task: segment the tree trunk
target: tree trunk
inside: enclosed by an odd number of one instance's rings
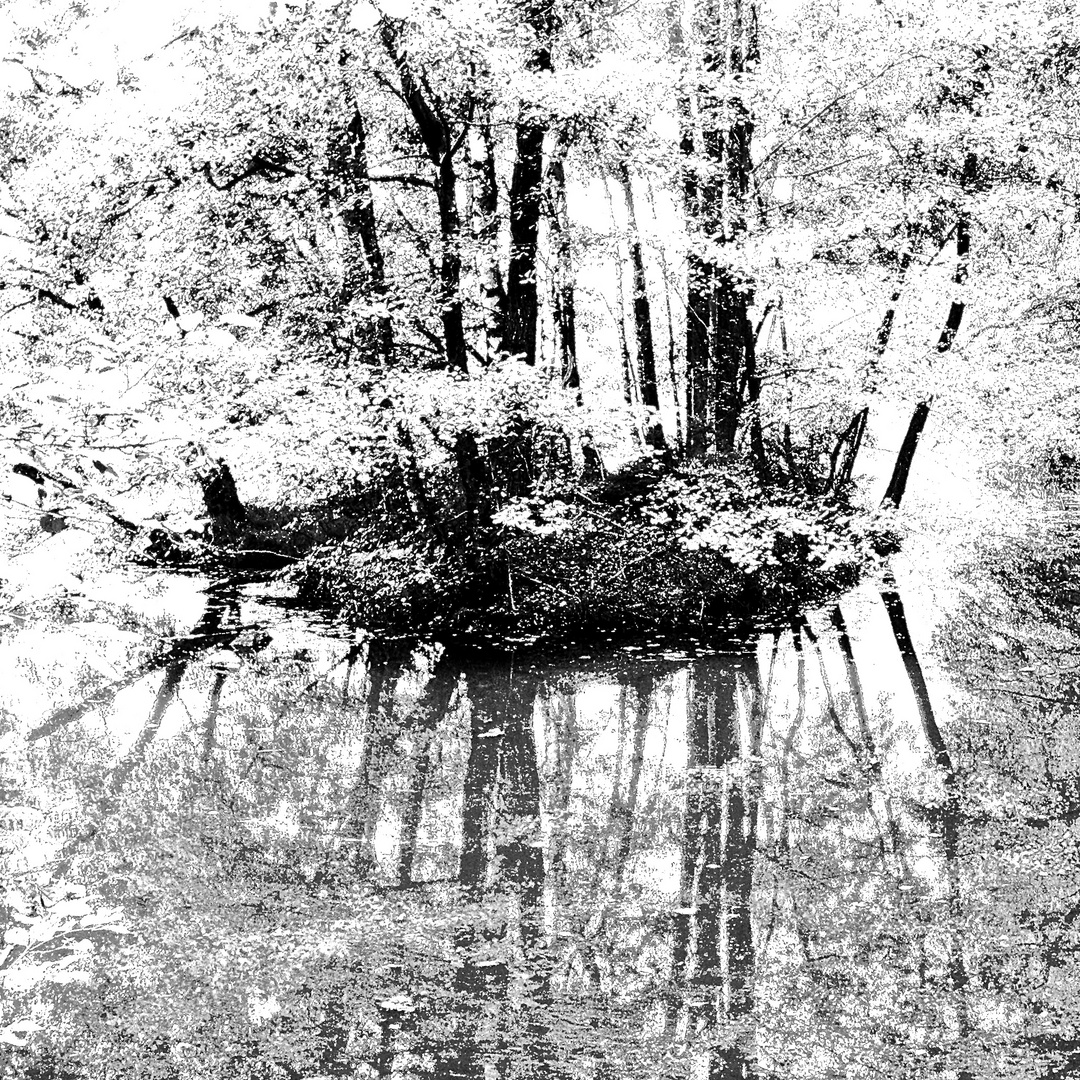
[[[194,477],[202,493],[206,514],[210,521],[210,539],[217,544],[229,544],[239,539],[246,521],[246,510],[239,499],[234,479],[230,470],[224,459],[211,457],[203,447],[190,444],[189,453]]]
[[[626,329],[626,307],[623,277],[623,259],[621,247],[618,241],[618,225],[610,188],[605,179],[604,188],[607,197],[613,232],[616,236],[614,265],[616,291],[615,308],[612,315],[616,330],[620,353],[623,397],[627,405],[634,406],[637,388],[633,362],[631,357]]]
[[[718,453],[733,449],[742,404],[741,385],[752,371],[752,334],[749,330],[750,287],[729,264],[713,254],[717,247],[737,242],[746,228],[746,206],[752,175],[751,144],[753,123],[740,97],[723,101],[707,90],[700,91],[698,114],[705,118],[697,139],[689,122],[690,109],[684,108],[683,153],[693,153],[697,143],[708,164],[700,178],[689,167],[684,182],[684,200],[692,234],[705,253],[690,250],[688,270],[687,315],[688,450],[700,454],[710,442]],[[710,9],[702,13],[706,73],[735,81],[753,67],[758,57],[756,7],[748,0],[732,0],[721,10]],[[730,122],[717,126],[722,117],[731,117]]]
[[[642,250],[630,174],[625,162],[620,162],[616,172],[625,197],[628,227],[628,239],[633,280],[633,309],[639,381],[642,404],[651,412],[647,421],[646,444],[661,451],[665,446],[664,432],[660,420],[651,311],[647,288]]]
[[[466,537],[473,542],[480,532],[490,528],[492,508],[489,495],[491,485],[474,436],[468,432],[460,432],[457,437],[454,449],[459,479],[465,504]]]
[[[417,843],[425,793],[432,762],[432,741],[439,724],[445,717],[458,682],[457,670],[442,662],[432,674],[407,723],[415,746],[415,765],[402,815],[401,836],[397,873],[399,885],[405,886],[412,883]]]
[[[568,143],[564,133],[559,132],[551,151],[547,173],[547,213],[549,241],[553,258],[552,303],[557,354],[562,386],[579,391],[578,398],[580,403],[580,378],[577,364],[576,341],[575,277],[571,250],[564,163]]]
[[[854,415],[847,429],[838,439],[830,456],[830,473],[824,489],[826,493],[839,490],[850,483],[854,467],[865,432],[869,413],[869,407],[865,407]]]
[[[493,144],[489,124],[483,123],[470,127],[469,142],[473,189],[472,235],[478,251],[483,317],[483,346],[481,350],[488,364],[497,359],[503,348],[502,335],[502,309],[505,302],[505,293],[499,267],[498,238],[498,193]]]
[[[538,310],[538,293],[536,277],[536,257],[540,212],[540,193],[545,125],[524,121],[518,125],[516,142],[517,150],[510,191],[510,219],[511,247],[508,275],[505,337],[507,352],[530,365],[535,365]]]
[[[898,509],[904,494],[917,446],[928,416],[933,398],[917,403],[909,425],[908,429],[900,449],[888,487],[882,501],[883,505],[888,502]]]
[[[682,403],[676,369],[676,341],[671,299],[672,289],[669,270],[663,247],[661,244],[658,253],[662,278],[668,339],[667,360],[667,373],[673,400],[675,419],[675,431],[674,446],[676,453],[681,453],[685,450],[682,420]],[[647,188],[650,211],[655,220],[656,212],[651,187]]]
[[[457,179],[453,158],[465,136],[455,138],[448,123],[436,110],[429,99],[434,97],[422,76],[415,72],[399,37],[401,22],[383,15],[379,23],[380,38],[397,71],[401,86],[401,95],[412,115],[429,158],[436,169],[435,185],[439,209],[441,252],[439,272],[441,315],[447,367],[467,372],[467,353],[464,333],[460,289],[461,262],[460,249],[460,217],[457,201]]]
[[[675,935],[675,963],[685,965],[675,980],[687,988],[687,1018],[692,1031],[721,1026],[748,1014],[753,1006],[754,946],[751,921],[751,900],[758,805],[734,766],[743,760],[738,709],[740,668],[752,687],[758,682],[747,669],[757,662],[753,656],[696,662],[691,673],[687,704],[688,784],[680,916],[688,924]],[[702,1075],[730,1077],[749,1076],[751,1067],[740,1047],[711,1051]]]
[[[448,367],[464,372],[468,371],[467,354],[463,323],[463,308],[460,291],[461,267],[460,240],[460,217],[457,204],[456,175],[453,163],[452,151],[448,146],[438,165],[437,195],[439,204],[441,245],[440,275],[443,331]]]
[[[360,252],[347,250],[339,301],[345,309],[357,299],[367,296],[377,304],[385,306],[387,300],[384,258],[381,249],[368,172],[365,125],[359,110],[354,107],[352,117],[345,131],[332,138],[329,152],[328,173],[336,188],[336,194],[341,203],[341,217],[350,241],[359,242]],[[361,355],[364,360],[384,365],[392,361],[393,333],[389,311],[367,322],[367,330],[360,341]]]
[[[962,297],[962,290],[966,283],[968,276],[971,235],[971,224],[969,216],[965,208],[958,216],[956,228],[956,264],[953,281],[957,289],[936,347],[939,352],[945,352],[949,350],[960,328],[965,310],[965,302]],[[962,193],[966,194],[974,185],[977,176],[978,158],[973,152],[966,154],[963,172],[960,179]]]
[[[548,124],[524,114],[518,121],[516,132],[516,152],[509,197],[511,246],[507,282],[506,322],[504,339],[507,352],[522,359],[529,365],[535,365],[538,309],[536,261],[543,177],[543,145]],[[526,67],[529,72],[552,72],[550,45],[556,24],[553,0],[524,0],[519,5],[520,17],[532,29],[535,39]],[[526,103],[522,108],[526,113],[530,106]]]

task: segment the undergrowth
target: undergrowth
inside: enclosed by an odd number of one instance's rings
[[[793,489],[761,487],[747,465],[714,459],[668,469],[645,465],[592,485],[551,483],[526,497],[506,501],[484,528],[450,542],[430,529],[393,521],[390,505],[374,514],[348,539],[316,550],[291,574],[304,600],[337,609],[348,620],[380,631],[569,637],[667,631],[704,631],[748,617],[774,617],[853,584],[862,573],[898,547],[896,524],[890,511],[860,509],[842,495],[826,499]]]

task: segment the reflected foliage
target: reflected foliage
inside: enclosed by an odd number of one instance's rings
[[[435,645],[406,654],[368,638],[240,634],[240,607],[217,605],[202,622],[212,647],[188,652],[29,741],[8,737],[25,780],[5,788],[6,897],[1,1028],[9,1045],[4,1077],[106,1076],[223,1077],[407,1076],[436,1078],[672,1076],[734,1078],[850,1076],[1068,1076],[1080,1050],[1073,1042],[1077,787],[1066,673],[1036,651],[1045,613],[1003,581],[999,595],[956,609],[943,651],[920,644],[898,591],[864,595],[716,651],[645,644],[584,656],[529,656],[464,663]],[[1073,632],[1071,616],[1058,622],[1061,647]],[[1023,674],[1023,693],[1000,694]]]

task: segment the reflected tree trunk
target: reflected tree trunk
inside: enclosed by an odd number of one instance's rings
[[[220,710],[220,705],[223,688],[227,678],[227,673],[219,671],[215,673],[214,680],[209,694],[206,718],[204,725],[202,762],[204,766],[208,764],[216,744],[217,720]]]
[[[404,668],[403,661],[392,657],[373,644],[369,651],[367,664],[366,715],[363,756],[356,782],[347,800],[343,833],[354,846],[353,867],[358,875],[365,876],[373,870],[376,860],[374,839],[378,816],[381,810],[381,790],[398,733],[395,712],[395,691]]]
[[[147,719],[135,743],[123,760],[118,763],[109,779],[107,787],[112,796],[118,794],[127,780],[144,759],[147,749],[159,730],[167,710],[174,700],[191,659],[197,648],[213,643],[221,643],[222,626],[227,613],[231,616],[236,614],[237,606],[234,602],[224,605],[211,601],[186,641],[191,645],[186,649],[175,649],[173,655],[163,666],[164,674]],[[237,628],[229,631],[229,640],[239,632]],[[216,707],[212,712],[216,720]]]
[[[503,900],[504,925],[466,923],[455,933],[455,950],[460,958],[454,986],[478,1003],[468,1029],[460,1029],[452,1058],[439,1063],[436,1076],[485,1077],[503,1075],[508,1064],[502,1034],[502,1021],[511,982],[519,986],[527,1000],[545,1000],[548,993],[546,969],[538,952],[545,864],[539,838],[541,789],[533,727],[534,707],[540,685],[534,673],[489,669],[471,672],[466,682],[471,711],[471,743],[464,784],[463,826],[459,880],[465,897],[475,903],[496,896]],[[539,1046],[546,1029],[534,1032]]]
[[[174,700],[188,665],[187,659],[168,664],[165,669],[163,678],[154,700],[149,716],[133,747],[113,771],[108,784],[108,789],[112,795],[118,794],[127,780],[144,759],[147,749],[157,733],[167,710]]]
[[[849,687],[862,741],[860,763],[867,781],[867,799],[881,838],[881,853],[884,862],[890,855],[895,861],[898,875],[901,880],[908,878],[908,874],[901,846],[899,824],[894,813],[891,799],[885,789],[881,760],[872,731],[866,698],[847,627],[840,608],[836,605],[831,614],[831,620],[837,632],[839,645],[844,658]]]
[[[423,803],[432,762],[432,744],[438,726],[448,713],[454,693],[458,685],[458,671],[442,662],[434,671],[419,700],[403,728],[411,734],[414,744],[414,765],[402,814],[401,836],[397,875],[399,885],[408,887],[412,882]]]
[[[614,809],[618,815],[614,856],[614,867],[616,883],[621,884],[627,869],[632,849],[633,828],[638,799],[646,738],[651,720],[651,705],[656,681],[651,674],[647,673],[633,681],[634,701],[634,724],[631,747],[630,766],[625,799],[619,799]]]
[[[675,983],[681,988],[691,1029],[713,1040],[705,1050],[704,1069],[711,1078],[751,1077],[755,1071],[737,1032],[720,1035],[720,1028],[749,1016],[753,1008],[754,949],[751,910],[758,805],[754,784],[742,776],[745,757],[739,703],[739,677],[752,686],[757,686],[756,657],[745,655],[694,662],[688,690],[688,785],[680,900],[673,951]]]
[[[944,798],[931,815],[932,824],[941,836],[947,883],[950,922],[947,968],[950,984],[956,996],[957,1025],[960,1044],[970,1034],[971,1025],[967,1000],[967,987],[970,979],[963,953],[963,944],[958,930],[963,914],[959,862],[959,832],[960,798],[958,788],[959,776],[950,752],[937,722],[925,676],[908,627],[905,610],[898,590],[883,590],[881,596],[889,616],[892,632],[910,684],[923,730],[944,783]],[[973,1074],[962,1068],[957,1074],[960,1080],[973,1080]]]

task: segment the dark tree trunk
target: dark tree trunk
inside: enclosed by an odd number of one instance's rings
[[[533,489],[535,463],[537,458],[535,440],[536,428],[528,424],[520,417],[515,417],[511,422],[511,429],[508,434],[490,438],[487,443],[487,456],[493,488],[497,489],[497,495],[500,501],[529,495]]]
[[[385,263],[379,240],[377,223],[369,178],[364,119],[355,108],[346,130],[331,139],[328,167],[328,174],[336,189],[335,193],[341,204],[341,217],[350,240],[359,243],[359,252],[347,250],[340,296],[341,306],[346,308],[359,297],[367,296],[376,303],[386,305]],[[369,321],[368,331],[361,341],[362,359],[382,364],[390,363],[393,351],[393,332],[389,313]]]
[[[242,532],[247,518],[246,511],[240,500],[232,473],[224,459],[211,457],[203,447],[191,444],[188,451],[195,479],[202,493],[206,514],[210,521],[210,537],[215,543],[226,544],[235,542]]]
[[[482,352],[487,363],[491,363],[503,351],[502,332],[502,312],[505,302],[505,294],[499,267],[498,238],[498,193],[494,153],[490,128],[487,123],[474,125],[470,130],[470,163],[473,181],[473,211],[472,232],[478,251],[484,338]]]
[[[880,593],[888,614],[895,641],[911,685],[922,727],[934,756],[935,762],[947,778],[955,778],[955,770],[951,756],[936,720],[927,683],[909,631],[904,607],[898,592],[893,589]]]
[[[466,512],[466,537],[474,541],[480,532],[489,528],[491,524],[490,480],[474,436],[468,432],[462,432],[457,436],[454,451]]]
[[[627,211],[629,248],[633,280],[633,310],[639,381],[642,403],[650,412],[646,436],[646,443],[659,451],[666,445],[660,420],[651,310],[648,294],[642,250],[630,173],[624,161],[618,166],[618,177],[624,193]]]
[[[971,1032],[966,993],[970,979],[956,928],[962,924],[959,857],[960,825],[960,797],[957,787],[959,778],[955,764],[937,722],[925,676],[911,638],[902,601],[898,592],[892,589],[881,593],[889,618],[895,640],[911,685],[922,727],[936,764],[943,774],[945,798],[934,810],[935,831],[941,835],[948,888],[949,915],[952,921],[948,951],[947,969],[951,986],[956,993],[961,1041]],[[974,1074],[966,1069],[958,1071],[959,1080],[973,1080]]]
[[[554,272],[552,276],[552,303],[557,354],[561,381],[565,388],[579,390],[578,399],[580,403],[580,378],[577,364],[576,339],[575,279],[570,240],[564,162],[568,143],[565,135],[560,132],[552,149],[547,172],[547,219]]]
[[[710,441],[714,450],[724,452],[733,449],[742,405],[741,386],[753,372],[752,338],[747,317],[752,295],[748,284],[726,262],[691,251],[688,269],[687,318],[688,451],[701,454]],[[708,90],[700,93],[700,114],[706,117],[700,136],[700,152],[709,164],[699,178],[688,168],[683,187],[687,215],[698,241],[713,246],[737,242],[746,227],[746,206],[752,177],[751,143],[753,123],[741,99],[721,100]],[[756,7],[747,0],[734,0],[727,9],[703,13],[707,71],[732,78],[744,74],[758,57]],[[696,148],[687,107],[684,111],[683,151],[692,153]],[[725,126],[714,126],[722,116],[732,118]]]
[[[917,404],[898,455],[890,481],[882,501],[883,505],[888,502],[898,509],[903,498],[919,440],[929,414],[932,398]]]
[[[824,489],[826,493],[839,490],[850,483],[853,471],[865,432],[869,413],[869,407],[865,407],[854,415],[848,427],[838,439],[830,456],[830,473]]]
[[[900,299],[907,273],[914,255],[909,246],[902,254],[897,275],[897,279],[890,300],[888,308],[877,331],[874,350],[879,357],[884,354],[889,343],[894,325],[897,305]]]
[[[440,274],[443,333],[448,367],[464,372],[468,370],[466,345],[463,323],[463,308],[460,291],[461,267],[460,240],[460,217],[457,204],[456,179],[451,148],[447,148],[438,166],[437,192],[439,207],[442,252],[440,266]]]
[[[959,294],[967,282],[968,274],[971,237],[971,224],[969,216],[965,209],[958,215],[956,229],[956,265],[953,278],[957,293],[952,302],[937,344],[937,351],[945,352],[950,349],[960,328],[965,310],[965,303]],[[977,177],[978,159],[974,153],[970,152],[966,155],[960,182],[962,192],[966,194],[973,188]]]
[[[411,433],[406,423],[399,421],[396,426],[397,442],[401,449],[398,459],[402,482],[410,510],[417,524],[428,529],[441,539],[446,539],[446,530],[441,520],[436,506],[430,497],[425,486]]]
[[[758,681],[749,669],[756,659],[748,655],[734,660],[695,662],[688,697],[688,760],[689,778],[683,858],[683,881],[680,908],[686,912],[687,927],[675,934],[675,963],[684,963],[683,981],[688,990],[689,1021],[693,1029],[718,1026],[746,1016],[752,1010],[755,955],[751,922],[751,900],[757,805],[731,766],[743,760],[738,709],[740,672],[754,687]],[[719,1077],[747,1077],[753,1069],[741,1047],[709,1052],[707,1075]]]
[[[431,104],[434,97],[422,76],[413,70],[410,59],[400,40],[400,21],[384,16],[379,21],[380,38],[397,71],[401,86],[401,95],[409,109],[429,158],[436,170],[435,185],[439,209],[441,252],[439,272],[441,317],[447,366],[456,370],[467,372],[467,352],[464,332],[460,288],[461,265],[460,244],[460,217],[457,200],[457,177],[453,160],[465,135],[455,137],[448,123]]]
[[[506,352],[521,358],[529,365],[535,364],[538,309],[537,268],[537,249],[543,178],[543,146],[548,124],[531,117],[522,115],[516,127],[516,153],[509,196],[511,247],[507,279],[506,320],[504,339]],[[524,0],[517,6],[521,18],[533,32],[535,39],[526,67],[531,72],[550,72],[552,68],[550,49],[556,22],[553,0]],[[527,103],[522,109],[527,112],[530,107]]]
[[[682,453],[685,449],[682,419],[682,408],[683,404],[676,371],[676,340],[671,298],[672,288],[667,260],[662,245],[658,253],[662,278],[668,340],[667,357],[667,372],[674,408],[675,425],[674,446],[676,453]],[[651,212],[654,217],[656,213],[651,188],[647,188]]]
[[[626,330],[626,304],[623,278],[624,268],[624,260],[620,244],[617,237],[618,227],[613,199],[610,188],[605,180],[605,188],[613,232],[616,236],[616,250],[614,262],[615,286],[615,306],[612,312],[620,354],[623,396],[626,404],[632,406],[636,399],[638,388]],[[644,434],[639,431],[639,437]]]
[[[424,797],[431,768],[432,750],[431,743],[438,726],[445,717],[458,682],[457,670],[441,664],[433,673],[406,725],[415,743],[415,763],[405,805],[403,809],[398,866],[398,883],[403,886],[410,884],[412,880]]]
[[[536,276],[536,258],[540,213],[540,189],[542,177],[543,142],[546,131],[545,125],[532,122],[518,124],[516,144],[516,157],[510,189],[510,223],[511,245],[508,271],[505,337],[506,351],[530,365],[535,364],[538,311],[538,292]]]

